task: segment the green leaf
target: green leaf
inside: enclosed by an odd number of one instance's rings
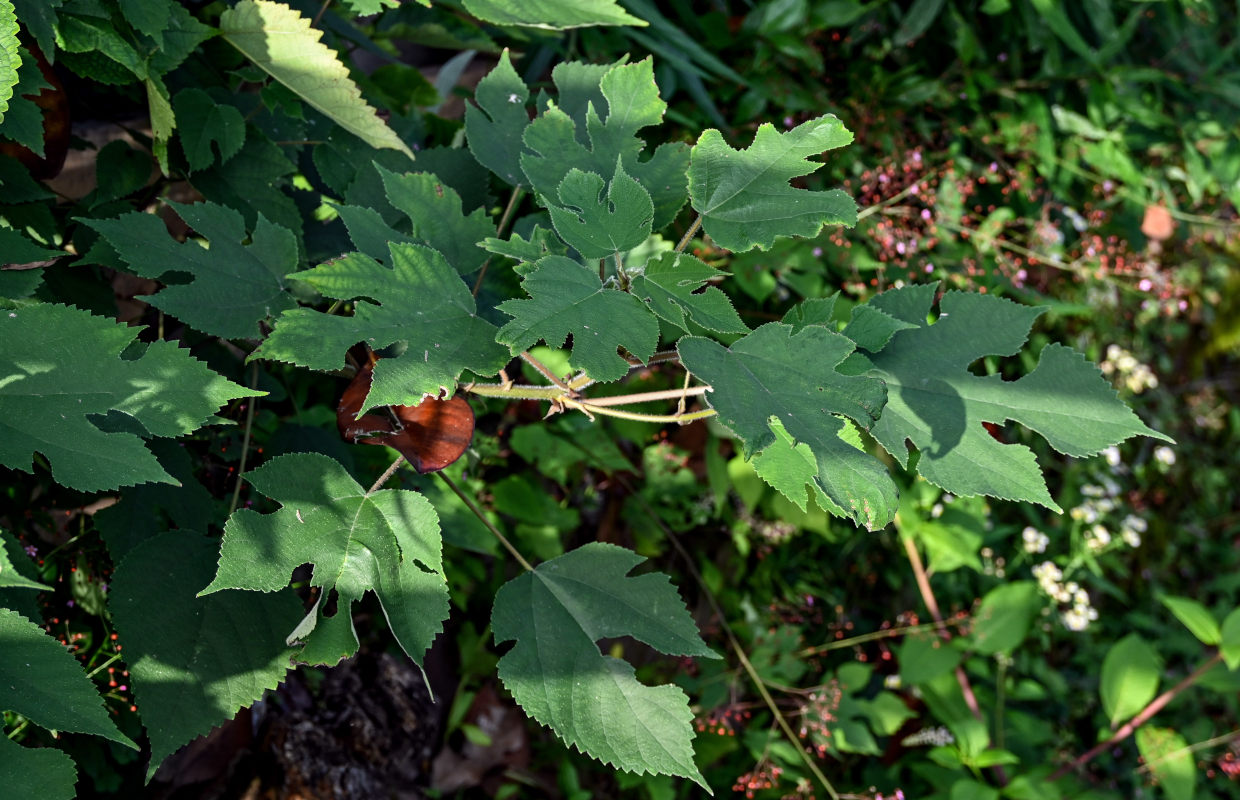
[[[243,508],[231,516],[224,530],[217,575],[201,595],[232,588],[269,592],[284,588],[293,570],[306,562],[315,566],[309,585],[319,588],[319,601],[290,637],[306,641],[301,659],[330,665],[352,654],[358,646],[349,607],[368,590],[376,594],[393,635],[402,648],[418,665],[448,615],[448,593],[442,566],[439,523],[433,507],[417,492],[387,489],[368,494],[335,460],[317,454],[301,453],[276,457],[244,477],[252,486],[281,504],[280,511],[265,515]],[[335,591],[338,609],[334,617],[323,617],[322,598]]]
[[[559,204],[547,207],[554,226],[561,239],[574,248],[586,259],[601,259],[635,248],[650,236],[654,210],[650,194],[635,180],[626,174],[618,157],[613,177],[608,183],[598,174],[572,168],[560,184],[557,193]]]
[[[179,92],[173,100],[173,108],[177,117],[181,122],[181,142],[190,170],[195,171],[202,170],[216,162],[216,151],[221,164],[236,156],[245,142],[245,123],[240,111],[232,105],[218,103],[206,92],[200,89],[186,89]]]
[[[490,237],[482,242],[481,246],[488,251],[522,262],[535,262],[547,255],[565,255],[568,249],[553,232],[535,224],[527,241],[514,231],[507,240]]]
[[[720,247],[739,252],[753,248],[770,249],[778,236],[814,237],[825,224],[853,226],[857,220],[855,203],[843,190],[814,191],[790,187],[789,180],[809,174],[820,167],[806,157],[849,144],[854,137],[834,115],[825,115],[780,134],[770,123],[761,124],[750,147],[739,151],[728,146],[719,130],[707,129],[692,149],[688,174],[691,206],[702,215],[704,229]]]
[[[1169,800],[1190,800],[1194,797],[1197,780],[1196,759],[1183,736],[1175,730],[1144,725],[1137,729],[1135,737],[1141,756]]]
[[[572,365],[597,381],[615,381],[627,374],[630,363],[616,352],[619,346],[644,363],[654,353],[659,337],[658,321],[640,300],[625,292],[605,287],[596,272],[564,256],[550,255],[529,266],[518,268],[524,276],[522,285],[531,298],[504,301],[497,308],[514,318],[498,332],[497,341],[510,347],[514,354],[527,349],[541,339],[553,348],[561,348],[569,335],[573,336]]]
[[[522,137],[530,121],[526,107],[529,97],[528,89],[511,64],[509,49],[505,49],[495,67],[479,82],[475,92],[475,104],[465,104],[465,128],[469,147],[477,161],[512,186],[529,186],[521,169]]]
[[[18,19],[35,41],[39,50],[45,54],[51,63],[55,63],[56,55],[56,36],[54,28],[57,21],[58,10],[65,0],[11,0]]]
[[[701,639],[677,592],[663,574],[626,575],[645,559],[615,545],[594,542],[545,563],[505,584],[496,595],[491,621],[497,645],[515,639],[517,644],[499,660],[499,677],[521,707],[537,721],[551,728],[562,740],[595,758],[630,772],[686,776],[710,791],[693,761],[691,714],[685,694],[673,684],[649,687],[638,682],[629,663],[600,654],[598,640],[628,635],[668,655],[716,657]]]
[[[866,374],[886,382],[889,397],[881,419],[870,432],[902,466],[909,466],[908,441],[921,451],[916,469],[933,484],[959,496],[983,495],[1038,503],[1059,512],[1050,496],[1031,450],[1020,444],[1000,444],[981,424],[1017,421],[1041,434],[1058,451],[1075,456],[1091,455],[1136,434],[1170,440],[1145,426],[1119,399],[1098,368],[1070,349],[1057,344],[1046,346],[1034,371],[1016,381],[1004,381],[999,376],[979,377],[968,372],[969,365],[986,355],[1013,356],[1023,344],[1034,321],[1043,311],[989,295],[948,292],[941,301],[938,321],[926,322],[938,285],[928,284],[886,291],[870,301],[877,309],[917,327],[896,332],[882,351],[858,362],[872,365]]]
[[[16,800],[73,800],[78,796],[75,790],[77,771],[72,758],[60,750],[45,747],[35,748],[24,747],[5,736],[0,736],[0,785],[5,787],[6,795]]]
[[[162,33],[169,23],[171,18],[172,3],[167,0],[118,0],[118,5],[125,20],[136,30],[154,39],[159,44],[162,40]]]
[[[858,524],[874,530],[886,526],[894,516],[897,498],[896,488],[882,463],[839,438],[844,415],[868,430],[882,412],[885,392],[881,381],[838,373],[835,367],[853,351],[853,342],[820,326],[809,326],[794,334],[792,326],[769,322],[726,348],[709,339],[686,336],[677,346],[684,366],[713,387],[706,400],[719,414],[719,421],[739,436],[747,457],[770,446],[777,440],[768,419],[775,415],[795,441],[809,446],[818,465],[813,484]]]
[[[460,274],[467,275],[477,271],[487,259],[487,253],[476,244],[496,234],[495,225],[484,209],[478,207],[468,216],[464,215],[460,195],[435,175],[424,173],[398,175],[376,165],[383,182],[388,200],[393,207],[406,214],[412,223],[412,234],[415,240],[439,251]]]
[[[361,16],[366,16],[380,13],[385,8],[395,8],[399,7],[400,0],[343,0],[352,13]],[[430,6],[429,0],[418,0],[424,5]]]
[[[375,147],[395,149],[414,159],[413,153],[365,101],[336,52],[320,42],[322,32],[313,28],[310,21],[286,5],[268,0],[242,0],[237,5],[224,11],[220,18],[222,36],[254,63],[334,122]]]
[[[650,194],[654,207],[653,229],[660,229],[671,221],[684,203],[686,194],[685,172],[689,156],[687,145],[674,142],[660,145],[649,160],[638,160],[645,143],[635,135],[641,128],[661,124],[667,105],[660,97],[654,80],[652,59],[648,58],[636,64],[614,66],[602,75],[598,89],[605,101],[605,108],[588,101],[584,124],[577,122],[563,109],[551,105],[525,129],[524,142],[527,151],[521,155],[521,166],[535,191],[548,198],[557,198],[560,185],[572,169],[603,175],[612,175],[619,157],[626,173],[636,179]]]
[[[1211,646],[1220,644],[1222,640],[1222,634],[1219,624],[1207,608],[1199,602],[1189,598],[1170,596],[1164,596],[1159,599],[1190,632],[1204,644]]]
[[[0,529],[0,588],[20,588],[40,590],[49,590],[53,588],[23,575],[17,568],[12,558],[18,557],[21,550],[16,539],[5,530]]]
[[[349,237],[358,251],[380,262],[389,262],[391,258],[390,244],[394,243],[405,244],[420,244],[416,240],[389,227],[380,214],[372,208],[352,205],[335,206],[349,233]]]
[[[54,259],[66,255],[65,251],[46,248],[36,244],[19,231],[6,227],[0,227],[0,262],[5,266],[27,264]]]
[[[51,87],[44,77],[36,62],[24,48],[19,48],[18,54],[13,60],[13,67],[17,70],[18,80],[11,93],[0,129],[0,138],[8,138],[26,147],[41,158],[45,156],[44,129],[44,113],[33,99]]]
[[[96,155],[96,173],[97,187],[94,198],[94,206],[126,197],[144,187],[151,175],[152,167],[150,155],[122,140],[115,140],[103,146]]]
[[[926,32],[939,14],[944,4],[944,0],[916,0],[904,15],[900,25],[893,38],[893,43],[899,47],[903,47]]]
[[[153,136],[153,150],[163,174],[168,175],[167,144],[176,126],[176,122],[168,91],[162,80],[156,76],[146,78],[144,84],[146,89]]]
[[[173,482],[134,432],[103,432],[89,416],[109,414],[140,424],[151,437],[173,437],[188,433],[207,423],[222,404],[237,398],[265,394],[229,383],[172,342],[157,341],[145,347],[138,358],[120,358],[142,331],[66,306],[40,304],[0,313],[0,464],[28,472],[34,453],[40,453],[50,462],[53,478],[62,485],[82,491],[98,491],[150,481]]]
[[[853,340],[859,349],[875,352],[881,351],[887,344],[895,333],[901,330],[916,328],[914,324],[897,319],[869,304],[853,306],[849,322],[840,333]],[[829,321],[830,309],[827,313]]]
[[[439,252],[415,244],[391,244],[391,268],[357,252],[291,276],[309,284],[323,294],[336,299],[371,298],[355,301],[353,317],[334,316],[303,308],[286,312],[278,319],[274,330],[251,357],[284,361],[320,371],[333,371],[344,367],[346,350],[361,341],[377,351],[399,342],[408,345],[404,354],[380,360],[375,368],[372,387],[359,414],[379,405],[414,405],[426,396],[451,395],[463,370],[480,375],[495,375],[511,357],[495,340],[495,327],[477,316],[474,299],[460,277]]]
[[[897,649],[897,662],[902,683],[909,686],[916,686],[927,682],[956,668],[961,663],[961,653],[935,633],[920,633],[907,636]]]
[[[984,655],[991,655],[1001,652],[1009,652],[1024,641],[1034,620],[1043,608],[1036,584],[1030,581],[1015,581],[990,590],[982,600],[974,617],[972,646],[975,651]]]
[[[0,710],[13,711],[50,730],[97,735],[138,750],[138,746],[119,730],[106,711],[95,686],[69,651],[35,624],[14,611],[0,607]]]
[[[276,687],[289,668],[291,651],[284,639],[303,614],[301,604],[291,590],[270,595],[231,591],[198,598],[197,591],[212,579],[218,552],[218,542],[186,528],[157,535],[129,551],[116,569],[110,585],[109,605],[122,642],[141,716],[151,742],[150,776],[164,759],[185,744],[226,721]]]
[[[19,44],[17,36],[19,29],[16,13],[11,0],[0,0],[0,123],[9,109],[9,101],[13,95],[13,89],[18,83],[18,71],[22,62]]]
[[[205,333],[226,338],[258,338],[261,334],[260,324],[297,305],[286,289],[285,276],[297,267],[297,246],[294,234],[259,215],[248,245],[243,243],[247,237],[242,215],[225,206],[207,202],[186,205],[170,202],[169,206],[195,231],[210,242],[209,249],[196,242],[178,242],[170,236],[159,216],[134,211],[115,220],[82,220],[85,224],[99,232],[139,276],[161,279],[170,271],[190,273],[194,279],[189,283],[166,286],[156,294],[145,298],[150,304]]]
[[[531,27],[552,30],[560,30],[590,26],[647,26],[646,22],[625,12],[614,0],[463,0],[466,10],[477,18],[493,24]]]
[[[1103,708],[1113,728],[1142,710],[1155,696],[1163,670],[1157,652],[1136,633],[1130,633],[1110,647],[1103,661],[1100,678],[1100,692]]]
[[[1224,661],[1230,670],[1235,670],[1240,664],[1240,607],[1229,613],[1222,623],[1220,649]]]
[[[276,225],[288,229],[300,237],[302,229],[302,216],[293,200],[278,188],[285,177],[295,172],[297,168],[285,155],[281,149],[254,129],[250,129],[245,143],[240,152],[228,161],[192,175],[189,179],[191,185],[206,197],[240,211],[250,229],[257,225],[258,216],[264,216]]]
[[[632,279],[630,291],[645,302],[661,318],[684,330],[688,330],[688,320],[704,329],[719,333],[742,333],[750,330],[740,318],[726,294],[713,285],[699,292],[708,281],[728,275],[692,256],[673,252],[666,252],[653,259]]]

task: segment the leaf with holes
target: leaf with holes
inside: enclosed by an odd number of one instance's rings
[[[599,653],[599,639],[630,636],[668,655],[717,657],[702,640],[679,595],[664,575],[655,573],[632,577],[627,574],[645,559],[620,547],[596,541],[545,563],[505,584],[496,595],[491,621],[497,644],[515,640],[515,646],[499,660],[498,671],[505,686],[530,717],[551,728],[561,739],[591,756],[624,770],[688,777],[710,791],[693,761],[691,714],[685,694],[674,685],[648,686],[639,683],[629,663]]]
[[[720,246],[738,253],[755,247],[768,250],[779,236],[813,237],[825,224],[853,226],[857,219],[856,203],[842,190],[813,191],[791,187],[789,181],[815,171],[819,166],[806,158],[850,143],[854,137],[835,116],[826,114],[780,134],[769,122],[759,127],[750,147],[736,151],[725,142],[719,130],[706,130],[693,148],[688,173],[691,205],[702,217],[704,230]]]
[[[631,364],[616,351],[621,347],[644,363],[654,352],[660,335],[657,319],[640,300],[625,292],[604,287],[596,272],[566,257],[553,255],[516,269],[524,276],[522,285],[530,295],[530,299],[505,301],[498,308],[513,318],[498,333],[497,340],[509,346],[514,354],[527,349],[541,339],[554,348],[560,347],[572,335],[572,365],[597,381],[615,381],[627,374]]]
[[[28,472],[35,452],[45,457],[58,484],[83,491],[98,491],[152,481],[175,483],[141,441],[145,436],[174,437],[191,432],[211,420],[220,406],[234,399],[265,394],[230,383],[172,342],[158,341],[146,346],[133,344],[141,330],[65,306],[40,304],[0,313],[0,464]]]
[[[747,457],[776,443],[776,436],[769,421],[774,415],[797,443],[809,446],[817,465],[812,484],[858,524],[874,530],[885,526],[894,516],[897,498],[896,486],[881,463],[839,437],[846,417],[869,430],[883,410],[885,391],[880,380],[840,374],[836,368],[855,348],[849,339],[819,326],[808,326],[798,331],[783,323],[767,323],[726,348],[704,337],[684,337],[677,346],[685,368],[712,386],[706,400],[718,412],[720,422],[738,434]]]
[[[244,477],[257,490],[281,504],[279,512],[263,515],[244,508],[232,514],[225,528],[216,577],[200,596],[231,588],[273,592],[286,586],[294,569],[309,562],[314,568],[309,584],[319,590],[317,604],[288,636],[306,644],[298,658],[311,663],[333,664],[357,651],[358,642],[349,611],[367,590],[375,592],[392,633],[405,652],[419,665],[448,613],[448,592],[441,561],[441,541],[437,515],[426,499],[414,491],[387,489],[368,494],[338,462],[320,454],[300,453],[276,457]],[[336,614],[327,617],[324,600],[331,593],[336,597]]]
[[[109,604],[124,650],[136,697],[152,746],[148,778],[165,758],[190,741],[209,732],[277,686],[289,668],[292,651],[284,640],[303,615],[301,603],[291,590],[270,594],[230,591],[197,598],[196,592],[212,579],[218,554],[218,542],[191,530],[179,529],[150,538],[129,551],[116,569],[110,584]]]
[[[288,311],[277,320],[274,330],[251,357],[283,361],[326,372],[343,368],[347,349],[362,341],[375,351],[401,341],[408,348],[401,355],[382,359],[375,368],[374,383],[359,414],[379,405],[414,405],[425,396],[451,395],[463,370],[482,375],[495,375],[511,357],[495,340],[496,327],[477,316],[474,300],[461,278],[439,252],[416,244],[391,244],[391,268],[357,252],[291,276],[307,283],[328,297],[343,300],[358,299],[351,317],[335,316],[304,308]]]
[[[1167,437],[1145,426],[1118,398],[1097,367],[1067,347],[1056,344],[1046,346],[1034,371],[1014,382],[996,376],[980,377],[969,372],[969,365],[986,355],[1009,356],[1020,350],[1034,321],[1044,311],[988,295],[947,292],[941,301],[938,321],[926,322],[937,290],[937,283],[885,291],[870,301],[879,311],[916,327],[896,331],[880,352],[856,358],[855,370],[887,383],[888,403],[871,433],[902,466],[909,466],[909,442],[921,452],[916,469],[930,482],[958,496],[984,495],[1038,503],[1056,511],[1032,452],[1024,445],[999,443],[982,424],[1018,421],[1045,437],[1056,450],[1075,457],[1091,455],[1132,436],[1142,435],[1170,441]]]

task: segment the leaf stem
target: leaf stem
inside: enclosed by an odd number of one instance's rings
[[[228,514],[230,517],[237,507],[242,486],[242,481],[246,468],[255,410],[259,399],[251,396],[248,400],[244,429],[241,455],[238,467],[236,483],[229,507]],[[251,389],[256,388],[258,376],[258,364],[256,361],[252,366],[250,384]]]
[[[318,11],[311,22],[311,27],[317,27],[319,24],[323,15],[333,0],[324,0]]]
[[[533,571],[533,567],[528,562],[511,543],[485,515],[482,511],[457,485],[445,472],[440,471],[435,474],[461,499],[470,510],[497,539],[501,544],[516,560],[526,571]]]
[[[368,497],[381,488],[395,473],[405,462],[405,456],[399,455],[386,470],[372,485],[366,492],[365,496]]]
[[[503,231],[514,212],[523,191],[521,187],[517,186],[513,190],[502,214],[496,230],[496,238],[502,236]],[[472,295],[477,298],[492,257],[488,257],[480,269],[479,274],[472,289]]]
[[[698,420],[715,416],[717,412],[713,409],[705,409],[693,412],[659,415],[625,411],[605,406],[596,405],[590,402],[562,398],[559,402],[566,407],[573,408],[581,411],[589,416],[595,414],[636,421],[656,423],[674,423],[682,425]]]
[[[1106,751],[1135,732],[1139,727],[1151,718],[1177,696],[1195,683],[1222,660],[1221,652],[1214,655],[1174,686],[1150,702],[1146,707],[1112,735],[1109,739],[1096,745],[1070,763],[1061,767],[1047,778],[1048,782],[1054,782],[1069,772],[1078,769],[1098,755]]]
[[[699,214],[689,228],[678,242],[675,248],[675,252],[679,253],[684,251],[688,244],[701,227],[702,223],[702,216]]]
[[[541,374],[557,387],[564,391],[575,395],[575,391],[552,373],[550,369],[543,364],[527,351],[523,351],[520,355],[520,358],[535,368]]]
[[[711,388],[705,385],[681,389],[671,389],[624,395],[609,396],[591,399],[587,401],[589,405],[595,408],[606,406],[634,404],[702,395]]]

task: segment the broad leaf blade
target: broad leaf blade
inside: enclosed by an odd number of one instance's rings
[[[520,158],[523,147],[522,136],[530,121],[526,107],[529,97],[529,91],[512,66],[509,51],[505,48],[496,67],[480,81],[475,92],[475,104],[466,104],[465,127],[469,147],[477,161],[514,187],[529,185],[521,169]]]
[[[498,332],[497,341],[507,345],[516,353],[527,349],[541,339],[554,348],[560,347],[569,335],[573,336],[572,361],[574,367],[601,381],[617,380],[627,374],[630,363],[616,352],[620,346],[643,362],[653,354],[658,342],[659,332],[657,319],[639,300],[628,293],[604,287],[596,272],[566,257],[551,255],[543,258],[525,272],[523,286],[531,298],[524,300],[510,300],[500,304],[499,309],[514,318]]]
[[[243,0],[220,16],[220,28],[224,38],[258,66],[336,123],[374,147],[395,149],[414,159],[413,153],[365,101],[336,52],[320,42],[322,33],[311,26],[311,21],[286,5],[268,0]]]
[[[985,655],[1011,651],[1025,639],[1034,620],[1043,607],[1036,584],[1030,581],[1014,581],[990,590],[982,600],[974,617],[973,634],[973,646],[976,651]]]
[[[592,26],[647,26],[646,22],[629,14],[614,0],[464,0],[466,10],[477,18],[494,24],[530,27],[552,30],[563,30],[572,28]]]
[[[212,579],[218,550],[216,542],[188,529],[162,533],[130,550],[114,572],[108,602],[122,640],[142,718],[150,738],[152,753],[147,775],[153,774],[161,762],[183,745],[233,717],[240,708],[252,705],[284,678],[292,652],[284,642],[288,632],[302,616],[301,604],[291,592],[268,594],[225,592],[197,598],[197,590]]]
[[[16,539],[4,529],[0,528],[0,589],[8,589],[15,588],[41,590],[51,590],[52,588],[22,574],[17,567],[14,558],[24,557]],[[25,563],[30,564],[29,558]]]
[[[108,715],[96,688],[75,658],[62,645],[33,623],[12,610],[0,608],[0,688],[0,710],[15,711],[47,729],[97,735],[136,749],[137,745],[122,733]]]
[[[767,122],[760,126],[750,147],[739,151],[727,145],[718,130],[706,130],[692,150],[688,173],[691,204],[702,215],[704,231],[720,246],[738,253],[752,248],[769,249],[778,236],[812,237],[825,225],[855,225],[856,203],[842,190],[815,191],[793,188],[788,181],[810,173],[820,167],[806,158],[850,143],[854,137],[835,116],[828,115],[806,122],[782,134]]]
[[[245,123],[240,111],[232,105],[218,103],[205,91],[198,89],[187,89],[177,93],[173,101],[173,109],[180,124],[181,142],[191,172],[207,168],[217,161],[222,164],[236,155],[244,145],[246,136]]]
[[[853,342],[820,326],[808,326],[795,333],[789,325],[769,322],[726,348],[706,338],[684,337],[677,346],[684,366],[713,387],[706,400],[719,412],[719,421],[740,436],[747,456],[763,450],[777,441],[768,420],[774,415],[796,442],[808,445],[818,462],[813,484],[857,523],[873,530],[885,526],[894,516],[898,492],[882,463],[839,438],[844,415],[868,430],[883,411],[885,389],[879,380],[841,374],[834,368],[853,351]]]
[[[310,584],[320,589],[322,597],[334,590],[339,600],[335,617],[324,617],[318,607],[298,626],[296,638],[307,643],[302,659],[331,664],[353,653],[358,645],[349,608],[367,591],[375,591],[394,636],[408,655],[419,664],[448,614],[448,594],[442,570],[439,522],[434,510],[421,494],[405,490],[382,490],[369,495],[337,462],[324,456],[306,453],[277,457],[245,476],[256,489],[281,504],[280,511],[265,515],[244,509],[234,513],[226,525],[216,577],[202,594],[233,588],[271,592],[285,587],[293,570],[305,562],[315,566]]]
[[[888,388],[888,403],[872,434],[902,465],[908,466],[908,441],[921,451],[917,469],[927,480],[958,496],[984,495],[1038,503],[1057,511],[1030,449],[1020,444],[1002,444],[991,436],[982,423],[1019,422],[1040,433],[1055,449],[1072,456],[1090,455],[1136,434],[1168,439],[1145,426],[1119,399],[1096,367],[1065,346],[1047,345],[1035,370],[1017,381],[1004,381],[999,376],[979,377],[968,372],[969,365],[986,355],[1012,356],[1024,343],[1033,322],[1042,311],[988,295],[949,292],[943,297],[939,319],[932,325],[926,321],[936,290],[935,284],[890,290],[871,300],[878,309],[915,327],[896,332],[882,351],[869,357],[868,375],[883,380]]]
[[[162,220],[156,215],[134,212],[113,220],[83,220],[106,239],[139,276],[158,279],[171,271],[187,272],[194,276],[192,283],[166,286],[158,293],[143,299],[201,331],[225,338],[259,338],[261,323],[297,305],[286,289],[285,276],[297,267],[297,243],[293,232],[271,223],[260,213],[248,245],[243,243],[247,237],[242,215],[227,206],[207,202],[188,205],[168,203],[187,224],[211,243],[208,249],[195,242],[180,243],[170,237]]]
[[[511,357],[495,340],[496,328],[477,316],[474,300],[464,282],[439,252],[414,244],[393,244],[390,249],[391,268],[357,252],[293,275],[329,297],[344,300],[366,297],[378,302],[356,301],[352,318],[330,315],[308,309],[296,309],[282,314],[271,334],[251,357],[283,361],[326,372],[344,367],[346,350],[363,341],[374,351],[402,341],[409,348],[399,356],[381,359],[375,368],[373,384],[360,414],[378,405],[415,405],[425,396],[451,395],[463,370],[480,375],[494,375]]]
[[[1208,609],[1201,603],[1191,598],[1169,596],[1161,598],[1161,602],[1171,611],[1176,618],[1188,628],[1190,632],[1204,644],[1211,646],[1218,645],[1222,640],[1221,628]]]
[[[41,800],[73,800],[78,796],[75,790],[77,771],[72,758],[62,751],[52,748],[26,748],[5,736],[0,736],[0,786],[4,787],[7,795],[14,798],[37,798]]]
[[[1198,774],[1196,759],[1185,738],[1173,729],[1144,725],[1137,729],[1135,737],[1141,757],[1157,780],[1168,800],[1190,800],[1194,797]]]
[[[716,657],[702,641],[678,594],[663,574],[626,575],[645,559],[617,546],[594,542],[550,561],[504,585],[496,595],[492,623],[497,644],[516,639],[516,646],[499,661],[500,678],[526,712],[584,753],[627,771],[685,776],[708,788],[693,762],[691,715],[684,692],[672,685],[649,687],[637,682],[631,665],[599,653],[598,639],[629,635],[668,655]]]
[[[556,230],[562,239],[587,259],[607,258],[636,247],[650,236],[654,210],[650,194],[635,180],[626,174],[618,157],[613,176],[610,181],[595,173],[572,168],[560,184],[557,193],[559,205],[550,205],[548,210]]]
[[[412,236],[417,241],[439,251],[460,274],[467,275],[477,271],[487,259],[487,253],[476,244],[496,234],[495,226],[484,209],[478,208],[467,216],[463,212],[461,199],[457,192],[434,175],[426,173],[396,174],[376,165],[383,182],[388,200],[391,205],[408,216],[412,225]]]
[[[667,252],[648,262],[642,272],[636,275],[631,282],[631,293],[645,301],[658,316],[684,330],[688,330],[688,320],[704,329],[719,333],[743,333],[750,330],[740,318],[728,297],[718,287],[710,286],[703,291],[699,291],[709,280],[727,275],[690,255],[672,252]]]
[[[18,470],[29,470],[34,452],[47,457],[57,483],[83,491],[95,491],[151,481],[173,482],[135,433],[102,431],[89,417],[116,411],[132,418],[154,436],[172,437],[191,432],[209,421],[220,406],[232,399],[265,394],[237,386],[215,373],[171,342],[156,341],[137,359],[119,358],[141,331],[65,306],[39,304],[0,314],[0,463]],[[40,342],[36,350],[29,343]]]
[[[1103,661],[1100,679],[1100,692],[1103,708],[1113,728],[1123,721],[1137,714],[1155,697],[1163,669],[1157,652],[1136,633],[1132,633],[1112,645]]]

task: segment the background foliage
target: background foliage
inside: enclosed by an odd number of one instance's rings
[[[253,782],[281,792],[310,777],[267,757],[278,718],[324,698],[349,667],[291,667],[289,662],[415,664],[431,677],[434,768],[415,778],[444,795],[699,796],[703,786],[758,797],[1038,798],[1235,796],[1240,614],[1236,613],[1237,290],[1240,84],[1234,5],[1198,0],[1064,4],[1037,0],[546,2],[0,0],[0,304],[0,369],[43,381],[34,401],[2,393],[0,548],[0,783],[33,796],[228,796]],[[677,339],[685,366],[717,391],[688,405],[727,424],[553,414],[539,398],[470,396],[477,431],[446,483],[406,470],[368,491],[396,452],[340,438],[335,411],[364,341],[381,354],[353,415],[496,374],[546,384],[522,350],[562,377],[570,365],[616,384],[594,394],[679,391],[686,375],[651,356]],[[608,739],[580,709],[521,681],[531,660],[588,677],[593,691],[663,708],[679,739],[664,755],[632,758],[643,737]],[[967,446],[941,453],[919,438],[917,382],[929,378],[969,399]],[[1104,406],[1109,394],[1088,365],[1060,344],[1083,351],[1163,442],[1134,418],[1053,431],[1088,414],[1079,392],[1058,421],[1046,394],[1087,376]],[[542,654],[515,597],[573,645]],[[616,594],[565,606],[561,589],[605,576]],[[654,598],[669,616],[638,625],[615,604]],[[480,520],[493,524],[537,569],[524,575]],[[836,411],[810,424],[800,403],[822,390]],[[204,752],[231,766],[208,780],[185,767]],[[587,259],[615,259],[605,276],[583,268],[566,246]],[[1002,442],[1023,447],[1020,463],[990,459]],[[600,347],[581,335],[596,320],[610,320]],[[830,356],[806,369],[792,342]],[[757,210],[734,201],[746,191],[772,199]],[[942,359],[926,357],[926,336],[941,336]],[[633,371],[616,346],[651,364]],[[399,349],[429,336],[446,347]],[[774,405],[743,402],[773,388]],[[763,153],[787,150],[773,172]]]

